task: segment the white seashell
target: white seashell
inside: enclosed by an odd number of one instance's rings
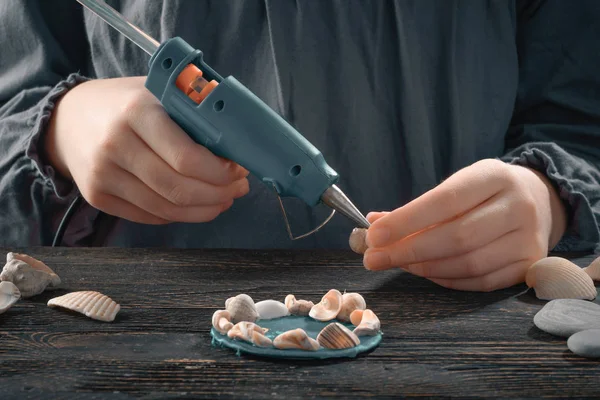
[[[597,295],[597,291],[594,285],[592,278],[577,265],[566,259],[558,257],[548,257],[540,260],[533,264],[528,270],[526,276],[526,283],[528,287],[533,287],[538,298],[543,300],[564,299],[580,299],[593,300]]]
[[[350,321],[350,314],[357,309],[362,310],[366,309],[366,303],[364,299],[360,294],[356,293],[344,293],[342,296],[342,306],[339,312],[336,317],[340,321],[346,322]]]
[[[354,347],[360,344],[360,339],[350,330],[340,323],[334,322],[323,328],[317,337],[317,342],[323,347],[330,349],[342,349]]]
[[[353,331],[357,336],[373,336],[377,335],[380,329],[380,321],[372,310],[367,309],[363,311],[361,320],[359,324]]]
[[[283,349],[299,349],[311,351],[317,351],[320,347],[319,343],[314,339],[310,338],[304,330],[299,328],[282,333],[273,340],[273,344],[276,348]]]
[[[213,315],[212,320],[212,324],[215,329],[222,334],[226,334],[234,325],[230,322],[231,317],[229,312],[225,310],[217,310]]]
[[[255,307],[258,314],[258,319],[266,320],[284,317],[290,314],[288,309],[284,303],[274,300],[263,300],[255,304]]]
[[[7,262],[0,274],[0,280],[14,283],[19,289],[23,298],[27,298],[32,297],[41,293],[47,288],[54,288],[61,283],[60,278],[48,267],[43,263],[30,256],[23,254],[9,252],[7,255]]]
[[[231,317],[231,321],[235,324],[244,321],[251,322],[255,322],[258,317],[258,313],[255,306],[254,302],[252,298],[246,294],[241,294],[229,299],[226,303],[226,310],[230,313]]]
[[[365,310],[359,310],[357,309],[350,314],[350,321],[353,325],[358,326],[360,323],[361,322],[364,311]]]
[[[588,267],[584,268],[584,271],[595,281],[600,281],[600,256],[593,261],[592,262]]]
[[[9,309],[21,298],[21,294],[17,286],[9,281],[0,282],[0,314],[4,313]]]
[[[107,296],[95,291],[81,291],[77,292],[73,292],[49,300],[47,304],[50,307],[60,307],[81,313],[92,319],[107,322],[112,322],[120,310],[120,305]]]
[[[302,300],[297,300],[294,295],[290,294],[285,297],[285,304],[289,311],[291,315],[304,316],[308,316],[311,309],[314,307],[314,303],[312,301]]]
[[[252,322],[243,321],[234,325],[227,333],[227,337],[234,339],[239,339],[253,344],[259,347],[272,347],[272,341],[267,337],[263,334],[267,331],[258,325]]]
[[[321,302],[312,307],[309,313],[309,316],[314,319],[321,321],[327,321],[331,320],[335,318],[339,312],[342,306],[342,295],[339,291],[335,289],[331,289],[327,294],[325,294],[321,300]]]
[[[368,248],[366,241],[367,229],[361,228],[354,228],[351,233],[349,239],[349,243],[350,247],[355,253],[360,254],[364,254]]]

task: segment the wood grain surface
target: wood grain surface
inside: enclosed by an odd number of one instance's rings
[[[600,360],[587,360],[569,352],[564,339],[541,332],[533,324],[533,316],[545,304],[523,285],[491,293],[473,293],[448,290],[398,270],[371,273],[362,267],[360,256],[344,251],[280,251],[33,248],[0,250],[25,252],[46,262],[63,280],[60,289],[21,301],[0,317],[0,399],[53,398],[79,399],[246,398],[345,398],[364,397],[387,398],[419,397],[586,398],[600,396]],[[213,311],[223,308],[227,297],[246,292],[257,301],[272,298],[282,301],[288,293],[316,302],[330,289],[360,292],[382,321],[383,341],[377,349],[355,359],[303,362],[240,357],[230,350],[212,346],[209,331]],[[121,310],[113,323],[98,322],[72,312],[47,308],[46,303],[52,297],[79,290],[98,290],[121,304]],[[595,256],[572,258],[579,265],[587,265]]]

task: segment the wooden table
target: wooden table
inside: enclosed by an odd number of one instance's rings
[[[566,340],[542,332],[533,325],[533,316],[545,304],[523,285],[491,293],[472,293],[447,290],[401,271],[369,272],[362,267],[360,257],[345,251],[266,251],[106,249],[17,249],[39,258],[52,267],[63,279],[63,289],[21,301],[0,317],[0,399],[57,398],[259,398],[451,396],[504,397],[580,397],[600,395],[600,362],[577,357],[567,349]],[[383,341],[376,350],[359,358],[320,362],[276,361],[236,356],[231,350],[212,347],[209,331],[212,312],[224,306],[225,298],[245,292],[257,301],[270,298],[283,300],[288,293],[317,302],[330,288],[360,292],[382,321]],[[114,323],[98,322],[74,313],[48,308],[45,303],[52,297],[77,290],[96,290],[108,295],[123,306]],[[591,262],[592,256],[574,260],[581,265]]]

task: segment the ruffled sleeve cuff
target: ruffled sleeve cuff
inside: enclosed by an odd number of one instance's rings
[[[513,150],[501,158],[506,163],[532,168],[544,174],[550,181],[566,207],[568,218],[567,228],[562,238],[552,251],[559,252],[584,252],[593,251],[600,242],[599,225],[592,206],[593,202],[597,202],[599,196],[597,183],[593,179],[594,172],[592,166],[586,162],[573,156],[554,143],[529,143]]]
[[[77,191],[77,187],[73,182],[66,179],[56,172],[54,168],[48,163],[44,155],[43,147],[44,145],[44,135],[58,99],[75,86],[90,79],[74,73],[69,75],[66,79],[60,82],[42,99],[38,105],[39,111],[28,122],[31,127],[31,133],[28,145],[26,150],[26,154],[32,161],[42,177],[45,183],[51,187],[56,195],[60,198],[68,198],[73,196]]]

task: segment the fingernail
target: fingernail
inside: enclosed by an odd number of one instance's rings
[[[368,247],[381,247],[386,244],[390,237],[390,229],[384,226],[381,227],[371,228],[367,231],[366,244],[367,242]]]
[[[364,257],[363,262],[366,268],[372,270],[376,270],[383,269],[390,266],[391,262],[389,256],[386,252],[382,251],[378,251],[366,250]]]

